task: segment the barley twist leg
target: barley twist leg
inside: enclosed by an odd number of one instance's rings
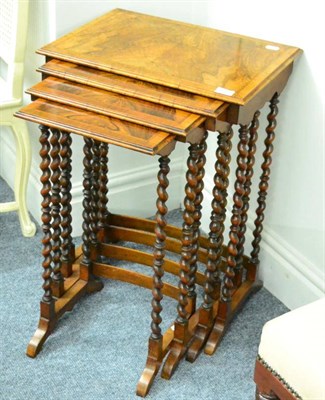
[[[202,213],[201,211],[202,207],[204,183],[203,179],[205,174],[205,169],[204,169],[206,161],[205,153],[207,148],[206,140],[208,136],[207,130],[200,144],[198,149],[197,172],[197,176],[196,195],[194,203],[195,207],[195,210],[193,214],[193,233],[192,252],[191,265],[189,274],[188,297],[188,302],[187,309],[190,315],[194,313],[196,309],[196,292],[195,288],[197,267],[198,253],[199,246],[200,228]]]
[[[161,303],[163,296],[162,291],[163,287],[163,283],[162,279],[164,274],[163,264],[164,264],[166,234],[165,229],[166,223],[165,216],[168,210],[166,204],[168,198],[167,189],[169,183],[167,177],[169,170],[169,159],[166,155],[159,159],[158,185],[157,190],[158,198],[156,203],[157,207],[155,232],[156,236],[153,257],[154,255],[153,270],[152,311],[151,334],[149,340],[149,344],[148,355],[145,368],[137,386],[137,395],[144,397],[148,392],[159,369],[163,358],[163,338],[160,327],[162,306]]]
[[[52,201],[51,194],[51,171],[50,166],[51,162],[50,153],[50,131],[48,127],[40,125],[41,134],[39,139],[41,146],[40,154],[41,158],[40,168],[42,172],[41,179],[42,187],[41,189],[42,201],[41,205],[42,209],[42,229],[43,233],[42,244],[43,245],[42,252],[43,260],[42,264],[43,270],[42,279],[43,277],[43,283],[42,287],[44,291],[40,305],[40,318],[38,328],[28,344],[26,354],[30,357],[34,358],[41,349],[43,344],[53,328],[53,323],[55,316],[54,299],[52,293],[52,246],[51,241],[52,237],[51,224],[51,205]]]
[[[71,234],[72,232],[72,218],[71,214],[72,210],[71,202],[72,198],[71,193],[71,169],[72,171],[71,162],[72,152],[71,148],[72,140],[70,133],[63,131],[61,135],[61,141],[60,139],[61,149],[60,151],[61,161],[60,167],[61,171],[61,179],[60,183],[61,187],[61,223],[62,255],[61,260],[62,258],[61,272],[64,277],[69,277],[72,273],[72,264],[75,258],[75,247],[73,243]]]
[[[204,300],[199,312],[199,321],[190,347],[187,354],[187,361],[194,362],[200,353],[208,338],[214,322],[213,306],[218,298],[220,289],[220,281],[219,274],[223,240],[224,224],[226,214],[225,212],[228,182],[230,156],[232,132],[232,128],[228,133],[220,133],[218,137],[218,147],[216,151],[216,157],[213,196],[209,238],[208,259],[205,273],[206,277],[206,282],[204,286]]]
[[[100,241],[106,242],[105,231],[105,227],[107,223],[108,211],[107,207],[108,199],[107,195],[108,191],[108,145],[105,143],[101,143],[100,145],[99,164],[100,162],[99,181],[99,190],[98,213],[98,219],[99,217],[98,225],[99,231],[98,236]]]
[[[197,184],[198,168],[197,164],[199,153],[199,145],[195,144],[191,144],[189,148],[189,156],[187,162],[188,170],[186,174],[187,183],[185,187],[185,195],[184,203],[185,209],[183,214],[184,224],[183,222],[182,245],[180,267],[179,296],[177,309],[178,313],[174,326],[174,338],[167,357],[164,363],[161,376],[165,379],[170,379],[173,373],[186,352],[189,342],[190,337],[188,329],[188,324],[190,315],[187,308],[188,304],[189,287],[191,275],[191,263],[193,251],[193,230]]]
[[[258,197],[257,201],[258,205],[256,211],[255,228],[253,232],[254,239],[252,243],[253,249],[251,253],[251,260],[256,266],[258,269],[259,262],[259,258],[261,235],[263,228],[264,213],[266,206],[266,198],[269,185],[268,182],[270,178],[270,167],[272,162],[273,142],[275,138],[276,118],[278,113],[278,109],[277,105],[279,101],[276,93],[270,101],[270,111],[267,117],[268,121],[268,125],[266,129],[265,149],[263,153],[262,173],[260,179]]]
[[[62,297],[64,290],[64,282],[61,270],[61,237],[60,239],[61,231],[61,217],[60,213],[61,205],[61,197],[60,193],[61,191],[60,180],[61,176],[60,163],[60,138],[61,134],[59,130],[55,129],[52,129],[52,134],[50,142],[52,146],[50,154],[52,160],[50,167],[52,171],[51,181],[52,183],[52,208],[51,212],[53,233],[52,234],[53,269],[53,278],[52,276],[53,284],[53,294],[57,297]]]
[[[243,198],[245,191],[246,172],[247,168],[248,144],[248,127],[245,125],[240,125],[239,134],[237,165],[236,173],[235,192],[233,196],[234,203],[232,212],[230,232],[230,239],[228,247],[228,251],[227,266],[223,280],[221,290],[221,297],[219,303],[217,315],[211,332],[205,347],[205,353],[210,355],[214,353],[223,335],[231,313],[231,307],[232,295],[235,288],[234,281],[235,276],[236,260],[238,252],[238,244],[239,242],[238,233],[240,225],[243,205]]]
[[[244,187],[245,191],[243,198],[243,206],[241,216],[241,221],[239,226],[238,235],[239,242],[238,243],[238,252],[236,260],[235,277],[235,287],[239,287],[243,280],[243,260],[246,226],[248,215],[249,205],[251,189],[251,181],[253,176],[254,170],[253,170],[255,162],[256,143],[258,136],[259,121],[258,118],[261,112],[256,111],[253,119],[249,129],[248,156],[247,160],[246,179]]]
[[[84,158],[83,163],[84,167],[83,180],[84,193],[83,206],[83,220],[82,229],[83,227],[82,242],[83,258],[80,267],[80,278],[88,282],[87,292],[91,292],[101,290],[103,286],[102,282],[94,278],[92,274],[92,261],[91,246],[96,237],[94,237],[94,216],[92,219],[92,212],[93,214],[92,205],[93,198],[92,194],[93,184],[93,158],[92,149],[94,144],[94,140],[84,137]],[[95,228],[96,230],[97,224]]]

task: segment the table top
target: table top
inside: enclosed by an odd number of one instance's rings
[[[99,141],[116,145],[150,155],[169,153],[175,147],[175,136],[168,133],[125,121],[67,105],[42,99],[37,99],[14,114],[17,117],[50,127],[92,138]]]
[[[76,107],[82,109],[105,115],[151,128],[182,136],[186,138],[187,134],[204,123],[206,117],[169,107],[149,102],[93,87],[63,79],[54,77],[48,77],[25,92],[30,94],[35,98],[40,98]]]
[[[213,29],[129,11],[117,9],[102,16],[49,44],[41,48],[38,53],[51,57],[130,77],[179,89],[193,93],[229,102],[233,104],[244,105],[275,76],[295,59],[302,52],[299,48],[225,32]]]
[[[224,110],[226,104],[219,100],[201,96],[173,88],[112,73],[56,59],[53,59],[37,69],[44,76],[53,76],[84,84],[89,86],[103,89],[107,91],[121,94],[127,96],[141,99],[155,103],[172,107],[189,112],[207,116],[216,119]]]

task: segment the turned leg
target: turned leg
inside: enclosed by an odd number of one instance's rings
[[[92,274],[92,256],[91,252],[93,243],[96,243],[97,223],[97,218],[95,214],[97,214],[97,204],[93,205],[95,210],[92,210],[94,192],[92,191],[94,182],[93,177],[93,158],[92,149],[94,144],[92,139],[84,138],[84,157],[83,166],[84,164],[83,185],[84,189],[83,193],[84,197],[83,202],[83,220],[82,229],[83,227],[82,242],[83,258],[80,264],[80,278],[88,282],[87,292],[91,292],[101,290],[103,286],[102,282],[99,280],[94,278]],[[97,160],[96,159],[95,164],[96,173],[98,173],[97,168]]]
[[[211,331],[214,319],[213,310],[213,306],[219,295],[220,287],[220,270],[221,256],[223,241],[224,223],[226,215],[225,211],[226,207],[227,190],[229,182],[228,177],[230,171],[229,166],[230,161],[231,139],[233,134],[232,129],[227,134],[223,133],[219,134],[218,139],[218,147],[216,153],[216,157],[214,181],[213,198],[211,205],[212,209],[210,227],[209,240],[208,257],[205,275],[206,275],[206,282],[204,286],[204,300],[199,312],[199,322],[196,329],[193,340],[187,354],[187,360],[191,362],[195,361],[206,342]]]
[[[221,290],[221,296],[218,307],[217,315],[205,349],[205,353],[210,355],[214,353],[223,335],[231,313],[231,308],[232,296],[235,289],[235,281],[236,261],[238,253],[238,245],[239,241],[238,234],[241,221],[241,217],[243,205],[243,198],[245,191],[244,187],[246,179],[247,160],[248,150],[248,127],[245,125],[240,125],[238,150],[239,154],[237,158],[237,163],[235,188],[235,192],[233,197],[234,203],[231,220],[230,235],[230,241],[228,247],[227,267],[223,279]]]
[[[177,309],[178,315],[174,325],[174,339],[163,367],[161,376],[166,379],[170,379],[172,375],[186,351],[190,337],[188,327],[189,322],[188,303],[189,287],[191,276],[191,263],[193,251],[193,231],[195,204],[197,181],[197,165],[199,145],[195,144],[191,144],[189,148],[190,153],[187,162],[188,170],[186,174],[187,183],[185,187],[186,196],[184,202],[185,209],[183,214],[184,224],[183,222],[182,243],[180,269],[179,294],[178,305]]]
[[[90,214],[91,210],[91,192],[92,156],[91,152],[92,144],[92,139],[84,138],[84,158],[83,163],[84,167],[83,178],[83,214],[82,212],[83,220],[82,227],[83,231],[82,238],[82,246],[83,256],[82,265],[86,267],[82,269],[86,272],[89,272],[85,270],[90,269],[91,262],[90,257],[90,250],[91,232],[90,228],[91,218]],[[88,280],[88,276],[85,276],[85,280]]]
[[[196,191],[196,195],[194,203],[195,209],[193,216],[193,233],[192,252],[191,265],[189,274],[188,297],[188,302],[187,309],[190,315],[194,314],[196,310],[196,292],[195,288],[196,280],[197,265],[199,244],[200,229],[202,213],[201,211],[202,207],[204,182],[205,169],[204,169],[206,161],[205,153],[207,148],[206,140],[208,136],[207,130],[200,144],[198,149],[197,172],[196,181],[197,179]]]
[[[258,119],[260,112],[256,111],[252,122],[249,129],[248,155],[247,160],[246,178],[244,186],[243,205],[241,216],[241,220],[239,225],[238,236],[238,253],[236,259],[235,281],[235,285],[237,288],[241,285],[243,278],[243,260],[246,226],[248,215],[249,205],[251,189],[251,182],[254,172],[253,168],[255,163],[256,142],[258,137],[259,120]]]
[[[51,226],[51,172],[50,168],[51,160],[49,153],[50,153],[50,141],[49,143],[50,132],[48,128],[41,125],[40,127],[41,133],[40,140],[41,146],[40,155],[42,159],[40,166],[42,172],[41,179],[42,187],[41,189],[42,201],[41,205],[42,209],[42,228],[43,234],[42,243],[43,247],[42,251],[43,259],[42,265],[43,269],[43,286],[44,293],[40,305],[40,318],[39,325],[27,348],[27,356],[34,357],[37,355],[50,332],[51,328],[50,322],[54,319],[54,299],[52,295],[52,265],[52,254],[51,256],[52,248],[51,241],[52,237]]]
[[[235,185],[235,191],[233,199],[234,203],[232,213],[230,231],[229,235],[230,239],[228,249],[227,267],[221,292],[222,296],[221,301],[223,304],[223,308],[228,308],[235,285],[236,273],[241,274],[237,267],[237,261],[239,241],[239,232],[241,224],[244,203],[243,198],[245,194],[245,188],[247,164],[248,148],[248,127],[245,125],[240,125],[238,150],[239,154],[237,158],[236,180]]]
[[[169,170],[169,159],[166,155],[159,159],[158,185],[157,190],[158,195],[155,232],[156,236],[153,257],[153,270],[152,311],[151,334],[149,340],[148,356],[145,368],[137,386],[137,395],[144,397],[148,392],[157,373],[158,373],[163,357],[163,338],[160,327],[162,306],[161,303],[163,296],[162,291],[163,287],[163,283],[162,279],[164,274],[163,264],[164,264],[166,234],[165,229],[166,223],[165,216],[168,210],[166,204],[168,197],[166,190],[169,184],[167,177]]]
[[[233,132],[232,127],[227,134],[223,133],[218,136],[218,147],[216,151],[216,157],[214,181],[213,198],[211,205],[212,210],[210,220],[210,224],[208,258],[206,272],[207,280],[204,289],[204,308],[209,309],[213,301],[219,299],[221,283],[220,277],[221,267],[221,260],[222,248],[224,240],[224,225],[226,217],[226,211],[228,192],[230,167],[232,143]]]
[[[60,228],[61,220],[60,210],[61,208],[61,197],[60,190],[61,192],[60,181],[61,176],[60,163],[60,131],[56,129],[52,129],[52,135],[50,141],[52,148],[50,154],[52,160],[50,166],[52,173],[51,177],[52,187],[52,208],[51,212],[52,220],[52,243],[53,265],[52,288],[53,295],[56,297],[62,297],[64,290],[64,280],[61,271],[61,226]]]
[[[43,255],[44,259],[42,265],[44,270],[43,275],[44,282],[43,286],[44,292],[41,303],[41,314],[38,327],[27,348],[27,355],[33,358],[37,355],[46,339],[54,329],[56,322],[65,312],[70,311],[83,294],[99,290],[104,286],[92,276],[91,247],[93,235],[91,213],[93,177],[92,150],[93,141],[85,138],[84,154],[84,199],[83,204],[84,208],[83,217],[83,260],[80,264],[80,276],[69,278],[70,266],[65,269],[67,276],[67,286],[65,290],[63,275],[61,269],[61,262],[70,263],[74,261],[73,255],[74,251],[71,238],[71,185],[70,180],[71,164],[70,135],[55,129],[50,130],[44,126],[40,126],[41,132],[40,142],[42,146],[40,153],[42,160],[40,167],[42,171],[41,181],[42,185],[41,193],[43,198],[42,203]],[[54,300],[59,297],[58,301]]]
[[[71,196],[71,169],[72,171],[71,162],[72,152],[71,147],[72,141],[71,134],[66,132],[62,131],[60,140],[61,148],[60,152],[61,160],[60,168],[61,170],[61,178],[60,182],[61,188],[61,236],[62,242],[61,247],[62,251],[61,262],[61,272],[64,277],[69,277],[72,273],[72,265],[75,258],[75,248],[73,243],[71,234],[72,232],[72,218],[71,213],[72,209],[71,204],[72,197]]]
[[[254,238],[252,244],[251,261],[256,267],[254,275],[248,278],[254,281],[259,262],[259,258],[261,235],[263,228],[264,213],[266,206],[266,198],[269,185],[268,183],[270,176],[270,166],[272,162],[273,142],[275,137],[276,119],[278,112],[278,96],[276,93],[270,101],[270,112],[267,117],[268,121],[268,125],[266,129],[265,150],[263,153],[262,173],[260,179],[258,197],[257,201],[258,205],[256,211],[255,228],[253,232]]]
[[[108,189],[108,156],[107,158],[108,150],[108,144],[104,143],[100,143],[100,147],[99,162],[100,166],[99,175],[99,188],[98,211],[98,240],[101,242],[106,242],[105,232],[105,228],[108,215],[108,211],[107,207],[108,199],[107,195]]]
[[[93,140],[92,149],[92,162],[91,185],[91,189],[90,212],[90,235],[92,248],[94,254],[91,259],[96,259],[96,248],[98,244],[98,240],[97,236],[99,228],[98,226],[99,222],[99,190],[100,184],[99,180],[100,176],[100,142]]]

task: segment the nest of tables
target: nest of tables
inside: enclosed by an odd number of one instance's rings
[[[183,358],[193,363],[202,350],[209,355],[214,353],[231,320],[249,295],[262,285],[257,278],[260,246],[276,123],[278,98],[290,75],[294,61],[301,51],[296,48],[122,10],[114,10],[39,50],[46,58],[46,63],[39,68],[43,80],[28,90],[33,102],[17,112],[16,116],[40,124],[43,240],[43,294],[39,325],[28,346],[27,355],[35,357],[63,314],[74,306],[84,294],[100,290],[103,286],[100,277],[123,281],[152,290],[152,320],[148,348],[148,357],[137,387],[137,395],[146,396],[160,368],[162,378],[169,379]],[[154,156],[159,154],[156,221],[112,214],[108,206],[108,144]],[[182,229],[168,225],[165,219],[167,211],[169,158],[177,142],[189,144]],[[71,234],[71,179],[72,137],[76,134],[84,137],[83,224],[82,246],[75,248]],[[259,124],[259,108],[270,101],[259,187],[252,252],[249,256],[244,254],[247,213],[249,208]],[[200,229],[208,130],[218,135],[210,229],[208,236],[201,235]],[[224,237],[233,130],[232,124],[239,124],[236,177],[228,244]],[[175,320],[164,334],[160,327],[163,295],[176,299],[177,309]],[[152,276],[108,264],[107,258],[134,262],[152,268]],[[153,254],[121,246],[120,241],[140,243],[153,247]],[[179,286],[164,282],[164,272],[179,276]],[[165,250],[179,254],[179,262],[172,261],[165,256]],[[202,285],[203,297],[199,302],[195,285]],[[197,262],[205,264],[205,273],[198,271]]]

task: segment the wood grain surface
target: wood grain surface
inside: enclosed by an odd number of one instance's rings
[[[49,44],[42,48],[37,52],[52,58],[56,58],[123,75],[175,88],[241,105],[245,104],[258,90],[265,80],[270,78],[284,63],[297,57],[301,51],[298,48],[194,25],[124,10],[116,9],[102,16]]]
[[[41,124],[77,134],[137,151],[147,154],[154,155],[172,151],[175,145],[174,140],[174,136],[167,133],[120,120],[73,107],[56,103],[41,99],[39,99],[24,107],[14,115],[20,118]]]
[[[205,121],[205,117],[169,107],[141,100],[78,83],[55,77],[48,77],[31,88],[26,92],[33,96],[73,106],[101,114],[107,115],[112,117],[150,127],[178,135],[185,136],[193,129],[201,125]]]
[[[128,96],[142,99],[156,103],[165,105],[212,118],[216,118],[225,109],[225,104],[218,100],[201,96],[188,92],[124,76],[60,60],[53,59],[37,69],[44,77],[49,76],[54,76],[100,88],[110,91]]]

